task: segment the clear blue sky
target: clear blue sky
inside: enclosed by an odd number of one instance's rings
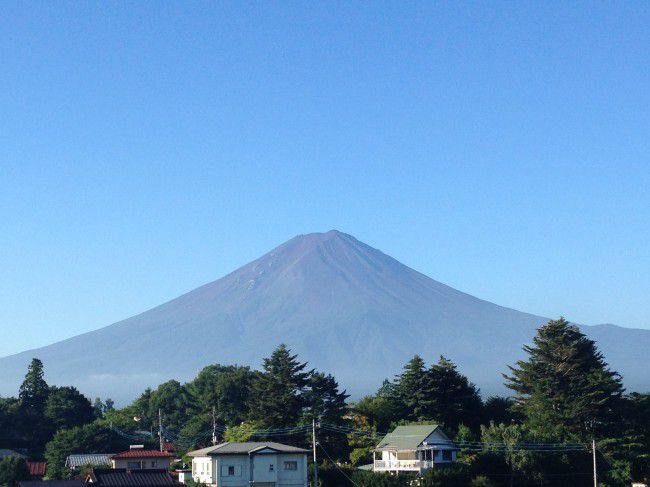
[[[3,2],[0,6],[0,257],[0,356],[49,343],[131,316],[233,270],[296,234],[340,228],[442,282],[502,305],[553,317],[562,314],[580,323],[609,323],[650,328],[650,30],[650,5],[646,2],[178,2]]]

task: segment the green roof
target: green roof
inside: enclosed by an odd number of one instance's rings
[[[409,425],[399,426],[392,432],[386,435],[377,446],[377,449],[414,450],[430,435],[439,428],[437,424],[428,424],[426,425]]]

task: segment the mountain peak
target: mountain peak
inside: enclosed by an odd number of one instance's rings
[[[74,385],[88,395],[128,400],[147,386],[154,386],[169,379],[186,380],[195,376],[199,369],[213,363],[259,366],[277,345],[285,343],[312,367],[332,374],[355,396],[375,390],[384,378],[391,377],[416,353],[431,361],[443,354],[458,364],[460,369],[485,392],[502,392],[501,373],[522,356],[522,346],[531,341],[537,327],[548,319],[492,304],[437,282],[343,232],[334,229],[326,232],[298,235],[259,258],[225,276],[148,311],[103,328],[49,346],[0,359],[0,394],[15,394],[29,360],[37,356],[45,363],[48,382],[59,385]],[[646,389],[649,383],[638,357],[650,346],[650,331],[621,329],[603,326],[584,329],[598,344],[613,368],[624,375],[628,389]]]

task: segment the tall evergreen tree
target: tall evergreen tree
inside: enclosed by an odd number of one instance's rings
[[[309,383],[310,371],[305,371],[307,364],[299,362],[296,355],[292,355],[286,345],[282,344],[272,353],[271,357],[263,359],[263,373],[258,376],[253,385],[253,392],[250,404],[251,418],[265,427],[283,427],[296,425],[301,416],[305,405],[305,390]]]
[[[528,355],[528,359],[518,361],[515,367],[509,367],[511,375],[505,375],[507,387],[516,393],[516,407],[524,414],[528,427],[537,435],[558,438],[576,437],[585,438],[595,433],[605,434],[611,425],[623,391],[621,379],[617,373],[610,370],[593,341],[589,339],[575,326],[561,318],[551,321],[539,328],[531,346],[525,346],[524,350]]]
[[[26,375],[19,389],[19,398],[21,402],[21,410],[25,413],[30,414],[34,414],[42,416],[44,411],[49,392],[49,387],[44,378],[44,374],[43,363],[37,358],[33,358],[30,364]]]
[[[410,420],[419,420],[426,419],[426,407],[428,400],[428,395],[429,377],[426,371],[425,361],[419,355],[415,355],[409,362],[405,364],[403,371],[396,379],[396,391],[398,395],[400,405],[403,407],[403,414]]]
[[[445,425],[451,432],[455,432],[460,424],[464,424],[475,430],[481,422],[482,408],[482,402],[478,390],[475,385],[470,382],[467,377],[460,373],[453,362],[441,356],[437,364],[432,365],[427,372],[426,393],[426,398],[422,415],[424,419],[432,419]]]
[[[19,399],[20,401],[19,412],[21,431],[31,450],[38,453],[44,448],[45,442],[49,439],[51,432],[47,419],[45,417],[45,409],[50,390],[48,385],[44,379],[43,363],[37,358],[33,358],[29,366],[24,380],[19,389]]]

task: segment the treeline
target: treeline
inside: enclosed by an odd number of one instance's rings
[[[512,365],[504,376],[505,384],[512,392],[511,397],[482,398],[478,389],[446,357],[428,365],[420,356],[413,357],[393,380],[386,380],[376,393],[351,404],[333,376],[310,369],[282,344],[263,362],[261,370],[229,365],[211,365],[203,369],[194,380],[183,384],[173,380],[144,391],[132,404],[118,410],[110,400],[91,402],[72,387],[49,387],[43,379],[42,363],[33,360],[17,398],[0,399],[0,433],[27,447],[33,457],[44,457],[48,462],[48,477],[59,478],[69,475],[63,464],[70,453],[117,451],[128,447],[129,441],[114,432],[157,432],[159,409],[163,414],[164,429],[184,440],[176,445],[188,450],[209,444],[204,432],[212,430],[214,418],[219,426],[219,440],[240,441],[263,438],[259,432],[311,424],[312,418],[341,428],[320,429],[318,438],[326,459],[320,467],[323,487],[353,485],[373,486],[408,485],[408,476],[393,477],[356,470],[357,466],[370,462],[379,436],[400,424],[412,422],[436,422],[455,441],[483,443],[484,448],[463,450],[455,467],[430,471],[418,485],[508,485],[533,486],[590,485],[591,459],[589,452],[523,451],[515,446],[524,443],[589,443],[593,437],[598,442],[601,485],[615,485],[650,476],[650,394],[624,394],[621,377],[609,368],[595,344],[562,318],[540,327],[531,345],[524,348],[528,358]],[[271,439],[307,447],[311,438],[302,430],[298,434],[275,435]],[[157,440],[152,434],[149,446],[155,447]],[[507,447],[495,449],[488,446],[498,443]]]

